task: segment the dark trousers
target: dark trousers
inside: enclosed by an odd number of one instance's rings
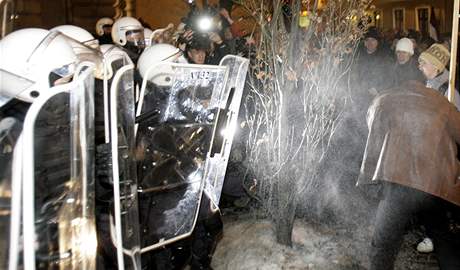
[[[430,194],[396,184],[385,183],[385,192],[383,200],[380,201],[377,212],[375,223],[375,228],[372,240],[370,252],[370,270],[389,270],[394,269],[395,260],[403,241],[403,238],[410,220],[417,214],[422,213],[431,218],[424,218],[429,234],[433,239],[435,250],[440,266],[442,270],[453,269],[460,269],[460,253],[458,235],[449,232],[448,223],[446,216],[446,207],[458,208]]]

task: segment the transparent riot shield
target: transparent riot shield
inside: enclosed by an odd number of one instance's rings
[[[107,144],[110,140],[110,129],[111,131],[110,122],[110,99],[111,99],[109,90],[111,89],[115,75],[120,69],[129,65],[133,65],[132,61],[127,54],[123,50],[118,47],[114,45],[105,44],[101,46],[101,51],[103,55],[104,69],[104,73],[102,97],[103,106],[97,106],[104,109],[104,125],[105,141]],[[96,95],[98,95],[98,92],[96,88]],[[96,104],[99,102],[96,100]]]
[[[110,220],[115,225],[110,227],[115,229],[110,231],[117,251],[117,257],[118,269],[140,269],[140,240],[136,169],[135,152],[135,141],[134,126],[135,122],[134,99],[134,84],[133,75],[134,65],[131,64],[120,68],[114,77],[111,85],[110,96],[110,107],[111,137],[110,141],[112,157],[113,202],[113,209]]]
[[[93,136],[94,110],[93,106],[94,80],[91,67],[78,68],[73,82],[42,91],[42,95],[32,104],[26,116],[23,132],[23,217],[24,239],[24,259],[25,269],[94,269],[97,244],[94,217],[94,187]]]
[[[22,124],[16,119],[9,117],[0,120],[0,269],[6,269],[13,270],[18,268],[19,264],[18,258],[20,255],[20,239],[21,183],[21,149],[19,141],[19,135],[22,129]]]
[[[228,79],[224,91],[221,92],[216,124],[213,131],[211,150],[207,158],[205,180],[205,191],[211,199],[216,207],[218,206],[224,181],[226,170],[234,135],[245,82],[250,60],[242,57],[231,55],[227,55],[221,60],[220,65],[228,68]]]
[[[80,258],[66,265],[62,265],[60,269],[95,269],[96,265],[96,254],[97,242],[95,220],[95,191],[94,187],[95,183],[94,160],[95,155],[94,136],[94,97],[95,69],[98,67],[92,62],[90,63],[84,62],[79,65],[84,67],[82,69],[77,68],[77,72],[74,78],[75,90],[70,91],[71,147],[71,179],[75,179],[81,186],[76,194],[77,198],[80,202],[77,209],[73,208],[74,213],[71,215],[77,218],[72,219],[63,219],[67,222],[71,220],[71,222],[67,224],[73,233],[71,240],[78,240],[71,245],[64,237],[68,237],[67,233],[63,230],[60,238],[61,242],[61,254],[71,248],[78,251]]]
[[[0,40],[13,30],[13,25],[15,17],[14,10],[14,1],[12,0],[4,0],[0,1]]]
[[[195,65],[168,63],[161,63],[150,68],[143,79],[140,98],[137,109],[136,120],[137,124],[136,139],[136,155],[139,190],[139,207],[142,236],[141,234],[142,252],[146,252],[191,235],[196,221],[200,204],[205,176],[206,159],[209,154],[213,129],[227,78],[227,68],[222,66]]]

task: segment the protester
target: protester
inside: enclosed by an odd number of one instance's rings
[[[447,97],[449,90],[449,72],[446,68],[450,60],[450,54],[448,50],[443,45],[439,44],[433,44],[430,48],[423,52],[422,53],[419,58],[419,68],[422,72],[426,79],[426,87],[434,89],[438,91],[442,94]],[[460,108],[460,96],[456,90],[454,90],[454,94],[455,104],[458,110]]]
[[[389,52],[385,50],[381,45],[381,37],[379,31],[375,28],[370,28],[364,38],[364,46],[360,48],[359,54],[355,62],[355,66],[352,71],[354,76],[354,86],[364,91],[368,91],[374,94],[391,86],[391,80],[388,80],[388,76],[391,64],[391,60],[389,56]]]
[[[418,64],[417,59],[414,58],[414,48],[413,44],[411,40],[407,38],[402,38],[397,42],[396,47],[396,62],[393,68],[393,86],[397,86],[406,81],[415,80],[422,82],[424,82],[424,78],[422,73],[418,68]]]
[[[436,90],[424,87],[421,83],[410,81],[401,86],[380,93],[374,100],[368,111],[367,122],[369,129],[369,134],[357,185],[370,184],[383,185],[384,189],[383,199],[379,202],[370,251],[370,270],[393,269],[395,260],[400,248],[409,222],[415,214],[428,212],[433,214],[431,218],[432,224],[427,225],[435,230],[432,235],[441,269],[460,269],[460,258],[457,253],[460,248],[459,234],[452,233],[445,212],[436,209],[457,208],[460,204],[460,187],[457,183],[458,172],[457,145],[460,141],[460,113]]]

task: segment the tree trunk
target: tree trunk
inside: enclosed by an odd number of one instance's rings
[[[292,247],[292,233],[295,219],[295,215],[296,209],[295,199],[292,199],[284,209],[279,209],[280,211],[276,217],[274,217],[274,220],[276,239],[278,243],[291,247]]]

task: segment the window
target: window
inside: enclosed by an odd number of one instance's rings
[[[430,11],[429,7],[417,7],[416,10],[416,30],[420,31],[423,37],[425,37],[429,36],[429,25],[430,15]]]
[[[374,25],[378,28],[382,28],[383,24],[382,11],[380,10],[375,10],[373,14],[373,19]]]
[[[393,28],[399,31],[404,31],[405,29],[405,9],[403,8],[397,8],[393,9]]]
[[[367,19],[370,26],[374,26],[378,28],[382,28],[383,24],[382,10],[375,10],[373,11],[367,11],[366,14],[366,19]]]

